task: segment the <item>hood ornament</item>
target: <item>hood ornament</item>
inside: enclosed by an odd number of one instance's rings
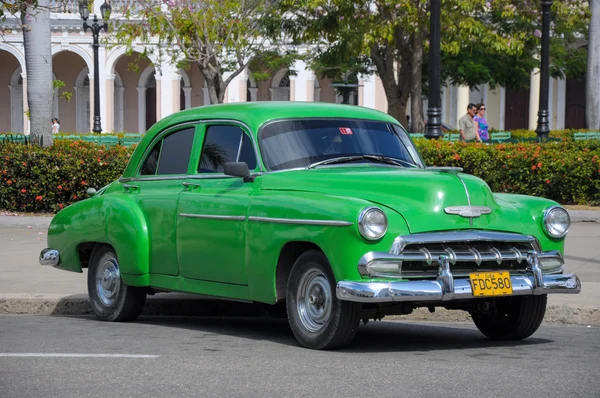
[[[452,206],[444,208],[444,212],[448,214],[460,215],[462,217],[468,218],[479,217],[484,214],[488,214],[491,213],[491,208],[484,206],[473,206],[467,205],[469,206]]]

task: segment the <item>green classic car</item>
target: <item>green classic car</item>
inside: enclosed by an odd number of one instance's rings
[[[147,294],[157,292],[184,292],[284,307],[294,335],[302,346],[315,349],[338,348],[352,342],[361,322],[396,314],[407,314],[419,307],[467,310],[481,332],[492,339],[523,339],[536,332],[545,314],[548,293],[580,293],[581,285],[577,276],[563,273],[564,239],[571,225],[568,213],[555,202],[539,197],[493,193],[484,181],[452,167],[426,167],[405,129],[392,116],[362,107],[317,103],[264,102],[205,106],[176,113],[161,120],[145,134],[119,180],[100,189],[89,198],[65,208],[54,217],[48,230],[48,247],[40,253],[40,264],[80,273],[86,266],[89,300],[98,318],[111,321],[132,321],[141,313]]]

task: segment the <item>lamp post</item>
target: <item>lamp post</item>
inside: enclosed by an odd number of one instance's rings
[[[441,129],[442,120],[441,119],[442,112],[441,107],[440,89],[441,83],[441,56],[440,43],[441,39],[440,18],[440,0],[430,0],[430,38],[429,61],[428,77],[429,87],[427,117],[428,115],[427,127],[424,136],[430,139],[439,139],[443,137],[443,133]]]
[[[549,86],[549,37],[550,15],[550,9],[553,2],[552,0],[541,0],[542,12],[542,36],[541,55],[540,78],[539,107],[536,133],[540,141],[545,140],[548,136],[550,131],[549,124],[549,112],[548,108]]]
[[[91,28],[93,39],[94,61],[94,123],[92,131],[95,133],[101,133],[102,131],[101,125],[100,108],[99,83],[99,57],[98,53],[99,45],[99,35],[102,28],[107,33],[108,26],[107,21],[109,20],[111,12],[111,6],[105,1],[100,8],[103,24],[98,24],[99,21],[95,13],[91,25],[88,25],[87,20],[89,17],[89,6],[87,0],[81,0],[79,3],[79,11],[82,19],[84,32]]]

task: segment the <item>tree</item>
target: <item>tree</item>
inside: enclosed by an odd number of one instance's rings
[[[27,6],[21,10],[21,18],[25,51],[25,62],[27,74],[27,93],[31,136],[33,141],[41,141],[45,147],[52,145],[51,127],[53,91],[52,64],[50,19],[49,0],[38,0],[39,7]]]
[[[600,130],[600,0],[589,0],[591,15],[589,29],[587,75],[586,104],[587,125],[588,129]]]
[[[176,65],[183,68],[195,64],[205,78],[210,97],[211,103],[223,103],[225,90],[234,77],[243,71],[255,55],[268,47],[264,33],[266,27],[262,22],[263,17],[270,12],[275,0],[163,0],[159,2],[152,0],[139,0],[136,4],[135,9],[127,8],[123,10],[125,21],[116,26],[115,37],[117,45],[126,45],[129,51],[139,42],[156,44],[150,51],[157,52],[160,60],[164,54]]]
[[[35,9],[38,5],[38,0],[0,0],[0,21],[4,20],[7,14],[16,14],[26,7],[30,7],[31,9]]]
[[[406,109],[410,96],[412,129],[419,130],[423,127],[422,95],[423,89],[423,68],[428,49],[429,19],[428,0],[284,0],[285,11],[293,14],[293,18],[288,18],[283,25],[292,33],[295,40],[312,42],[321,50],[315,55],[319,57],[337,48],[346,48],[349,56],[368,56],[382,81],[388,103],[388,112],[402,123],[406,123]],[[532,47],[532,41],[538,28],[540,14],[537,2],[505,0],[444,0],[442,4],[442,51],[449,56],[458,56],[466,50],[470,54],[474,46],[484,50],[485,56],[511,61],[511,57],[521,57],[525,50]],[[553,8],[555,18],[568,24],[582,18],[581,10],[585,8],[583,0],[572,0],[567,6],[555,1]],[[496,68],[499,72],[506,73],[506,68]]]

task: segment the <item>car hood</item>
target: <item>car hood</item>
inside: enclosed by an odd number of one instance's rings
[[[416,169],[367,166],[363,167],[344,167],[318,168],[307,170],[293,170],[266,174],[262,176],[261,190],[283,190],[303,192],[314,192],[333,195],[360,198],[393,209],[403,216],[411,233],[475,228],[517,232],[522,231],[523,221],[517,209],[508,202],[499,204],[488,186],[483,180],[467,174],[431,169]],[[455,214],[447,214],[445,210],[450,206],[488,206],[492,212],[472,219]]]

